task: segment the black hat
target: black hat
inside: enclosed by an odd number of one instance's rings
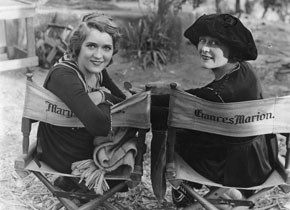
[[[257,49],[251,33],[242,23],[239,19],[231,15],[227,14],[212,14],[208,15],[203,15],[196,20],[184,33],[184,36],[190,40],[196,47],[199,41],[199,37],[208,35],[216,38],[230,47],[234,52],[233,57],[239,60],[255,60],[257,57]]]

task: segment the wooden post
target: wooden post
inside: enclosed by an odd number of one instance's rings
[[[285,166],[287,177],[287,184],[290,184],[290,135],[288,135],[286,141],[286,145],[287,149],[286,147],[287,150],[285,160]]]
[[[26,18],[26,25],[27,41],[27,53],[28,57],[35,56],[35,41],[34,28],[33,17],[30,17]]]
[[[19,1],[13,0],[6,0],[4,1],[0,1],[0,21],[6,25],[5,30],[0,30],[1,36],[5,36],[5,39],[1,38],[2,46],[0,45],[0,71],[4,71],[9,70],[30,67],[38,65],[38,58],[35,54],[35,48],[34,27],[33,20],[35,13],[35,6],[29,2],[24,0]],[[22,36],[20,37],[15,30],[19,30]],[[20,26],[13,24],[20,20]],[[3,58],[3,50],[7,54],[7,58],[4,56]],[[27,47],[23,48],[22,44],[27,44]],[[28,42],[24,43],[24,42],[26,36]],[[19,41],[23,42],[23,43],[18,43]],[[26,34],[22,33],[26,31]],[[9,27],[9,31],[7,30]]]

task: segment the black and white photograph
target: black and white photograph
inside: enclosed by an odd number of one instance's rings
[[[0,210],[290,210],[290,0],[0,0]]]

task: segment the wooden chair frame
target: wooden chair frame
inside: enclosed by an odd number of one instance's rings
[[[143,156],[146,151],[146,146],[145,142],[146,134],[150,128],[151,124],[147,125],[143,125],[138,128],[137,145],[137,150],[138,152],[135,158],[135,163],[134,170],[128,178],[119,184],[115,186],[106,192],[102,195],[78,193],[74,192],[67,192],[60,189],[53,185],[53,183],[49,181],[44,172],[40,170],[36,171],[32,170],[28,170],[34,174],[47,188],[51,192],[53,196],[57,197],[61,205],[58,206],[58,209],[64,206],[67,210],[91,210],[96,208],[100,206],[104,207],[109,210],[115,210],[122,209],[122,206],[116,207],[106,201],[108,198],[112,197],[115,193],[120,191],[122,188],[127,187],[131,188],[137,186],[141,181],[143,173]],[[15,161],[14,165],[15,169],[18,173],[22,173],[23,171],[27,171],[26,167],[33,161],[36,154],[37,147],[36,146],[36,142],[30,143],[30,135],[32,128],[33,124],[37,123],[38,121],[26,117],[22,117],[22,123],[21,130],[23,134],[22,149],[22,154]],[[78,206],[71,200],[75,198],[82,199],[89,199],[90,201],[81,206]],[[32,82],[32,74],[27,74],[27,80]],[[67,174],[61,174],[59,175],[71,176]],[[56,171],[52,171],[53,174]]]
[[[168,130],[167,149],[167,155],[166,178],[174,188],[182,187],[192,199],[198,201],[191,206],[187,209],[200,209],[200,206],[208,210],[219,210],[214,204],[227,204],[233,206],[248,206],[248,208],[254,207],[254,200],[261,195],[271,188],[271,187],[259,190],[258,192],[246,200],[231,200],[219,198],[221,194],[218,191],[222,191],[226,188],[223,187],[229,188],[227,186],[215,187],[209,193],[204,196],[201,196],[187,184],[181,179],[176,179],[177,167],[175,152],[175,145],[176,129],[181,128],[185,128],[189,129],[188,127],[176,126],[170,121],[170,117],[175,118],[170,115],[176,115],[172,111],[172,104],[170,101],[169,112]],[[290,188],[290,144],[289,135],[287,135],[286,143],[287,151],[285,158],[285,165],[284,163],[285,171],[283,172],[284,184],[280,186],[287,192]],[[171,97],[174,91],[182,91],[177,89],[177,84],[171,84]],[[286,130],[290,133],[289,126]],[[194,97],[193,95],[188,97]],[[214,131],[211,132],[215,133]],[[190,101],[187,102],[190,103]]]

